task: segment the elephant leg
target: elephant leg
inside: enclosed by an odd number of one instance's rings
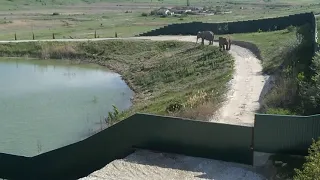
[[[223,50],[225,50],[225,43],[223,46]]]
[[[202,38],[202,42],[201,42],[203,46],[204,44],[204,38]]]

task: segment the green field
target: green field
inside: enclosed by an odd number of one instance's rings
[[[203,7],[204,6],[212,6],[214,10],[218,6],[224,11],[233,11],[229,14],[221,14],[204,16],[196,15],[190,15],[182,17],[170,17],[164,18],[151,16],[143,17],[140,15],[144,12],[148,13],[152,10],[161,6],[183,5],[187,1],[183,0],[174,1],[170,0],[157,1],[141,0],[125,1],[95,0],[65,0],[6,0],[1,3],[0,9],[2,12],[0,16],[0,40],[13,40],[15,32],[18,39],[32,39],[34,33],[36,39],[51,39],[54,32],[56,38],[93,38],[96,30],[98,37],[114,37],[115,31],[121,37],[127,37],[131,36],[173,23],[179,23],[195,21],[210,22],[234,21],[252,19],[281,16],[290,14],[313,11],[320,12],[320,3],[314,0],[296,1],[287,1],[281,0],[275,1],[264,1],[258,2],[251,0],[240,0],[229,2],[212,1],[206,0],[200,1],[194,0],[190,0],[191,5]],[[53,13],[60,14],[54,16]]]

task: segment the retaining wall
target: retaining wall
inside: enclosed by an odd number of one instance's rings
[[[122,158],[134,152],[134,148],[142,148],[159,151],[183,154],[191,156],[201,157],[247,164],[253,165],[252,136],[252,127],[239,126],[190,120],[178,118],[141,114],[136,114],[120,122],[82,141],[51,151],[32,157],[28,158],[5,154],[0,155],[0,178],[12,179],[76,179],[85,176],[96,170],[100,169],[110,162],[116,159]]]
[[[286,16],[273,18],[262,19],[242,21],[221,23],[208,23],[198,22],[182,23],[172,24],[137,35],[138,36],[148,36],[171,35],[196,35],[198,31],[209,30],[213,31],[217,35],[227,34],[242,33],[251,33],[260,31],[270,31],[281,30],[285,29],[290,26],[300,26],[310,22],[312,29],[311,33],[314,38],[314,42],[312,42],[312,47],[314,48],[313,55],[319,49],[317,41],[317,27],[316,18],[312,11],[311,13],[303,13]],[[260,51],[254,44],[246,42],[233,40],[233,44],[246,48],[250,49],[260,60],[261,58]]]
[[[135,148],[145,149],[182,154],[194,156],[241,163],[253,165],[254,151],[285,154],[302,155],[306,155],[308,147],[311,145],[313,139],[320,137],[320,116],[285,116],[277,115],[255,114],[255,127],[240,126],[191,120],[169,117],[144,114],[136,114],[82,141],[51,151],[32,157],[24,157],[7,154],[0,154],[0,177],[8,179],[75,179],[85,176],[103,167],[107,164],[116,159],[122,158],[134,152]]]
[[[259,114],[255,114],[254,133],[254,150],[262,152],[273,153],[303,155],[307,155],[309,146],[312,144],[312,139],[317,140],[320,135],[320,115],[310,116],[293,116],[277,115]]]
[[[252,20],[231,22],[221,23],[208,23],[198,22],[182,23],[172,24],[147,32],[139,34],[138,36],[147,36],[170,35],[196,35],[198,31],[209,30],[213,31],[216,34],[224,34],[243,33],[247,33],[258,32],[259,30],[264,31],[268,31],[281,30],[285,29],[291,25],[294,26],[300,26],[306,23],[312,23],[312,18],[314,18],[314,13],[302,13],[300,14],[296,14],[287,16],[272,18]]]

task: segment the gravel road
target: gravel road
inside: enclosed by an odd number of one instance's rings
[[[103,168],[94,172],[87,177],[82,178],[82,180],[99,180],[106,179],[110,180],[115,179],[119,180],[146,179],[150,179],[154,180],[163,179],[167,180],[174,179],[203,179],[226,180],[261,180],[265,178],[257,173],[252,167],[244,165],[208,159],[198,158],[180,155],[175,155],[163,153],[155,153],[148,151],[140,150],[130,155],[123,159],[116,160],[110,163]],[[264,77],[261,72],[262,68],[258,59],[248,50],[232,44],[230,54],[235,58],[235,73],[233,78],[230,83],[230,89],[227,95],[227,100],[219,111],[210,119],[215,122],[242,125],[247,125],[252,126],[254,121],[254,112],[259,106],[259,98],[267,77]],[[145,37],[119,38],[120,39],[146,39],[162,41],[165,40],[175,40],[196,42],[196,36],[156,36],[154,37]],[[114,38],[101,38],[99,39],[68,39],[42,40],[43,41],[89,41],[108,40]],[[0,41],[0,43],[17,42],[29,42],[34,40],[19,41]],[[219,45],[214,42],[214,45]]]

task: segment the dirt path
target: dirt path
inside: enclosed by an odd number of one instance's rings
[[[258,175],[252,167],[238,164],[207,159],[191,157],[179,155],[169,155],[165,153],[155,153],[148,151],[138,151],[122,159],[116,160],[110,163],[103,168],[82,179],[83,180],[99,180],[106,179],[110,180],[115,179],[119,180],[132,179],[151,179],[156,180],[164,179],[168,180],[173,179],[205,179],[232,180],[236,179],[241,180],[259,180],[266,179]],[[259,106],[259,97],[265,82],[265,78],[261,73],[262,68],[258,59],[248,50],[238,46],[232,45],[230,52],[235,59],[235,73],[230,85],[230,89],[227,95],[227,100],[219,111],[213,116],[212,121],[223,123],[243,125],[253,125],[254,117],[254,112]],[[195,36],[157,36],[155,37],[134,37],[133,39],[170,40],[188,41],[195,42]],[[57,39],[55,40],[42,40],[45,41],[87,41],[90,39]],[[100,39],[91,39],[92,41],[114,39],[112,38],[102,38]],[[0,43],[5,43],[10,41],[0,41]],[[27,42],[25,41],[11,41],[14,42]]]
[[[222,108],[217,112],[213,116],[211,120],[217,122],[230,124],[245,125],[253,126],[254,120],[254,115],[255,111],[259,108],[259,98],[265,83],[265,79],[268,78],[262,75],[262,68],[260,62],[253,53],[246,49],[232,44],[230,52],[235,60],[235,73],[231,82],[230,83],[230,89],[227,95],[227,101],[223,103]],[[154,40],[174,40],[196,42],[196,36],[156,36],[154,37],[138,37],[141,38],[146,38]],[[218,46],[218,43],[214,42],[213,45]]]

